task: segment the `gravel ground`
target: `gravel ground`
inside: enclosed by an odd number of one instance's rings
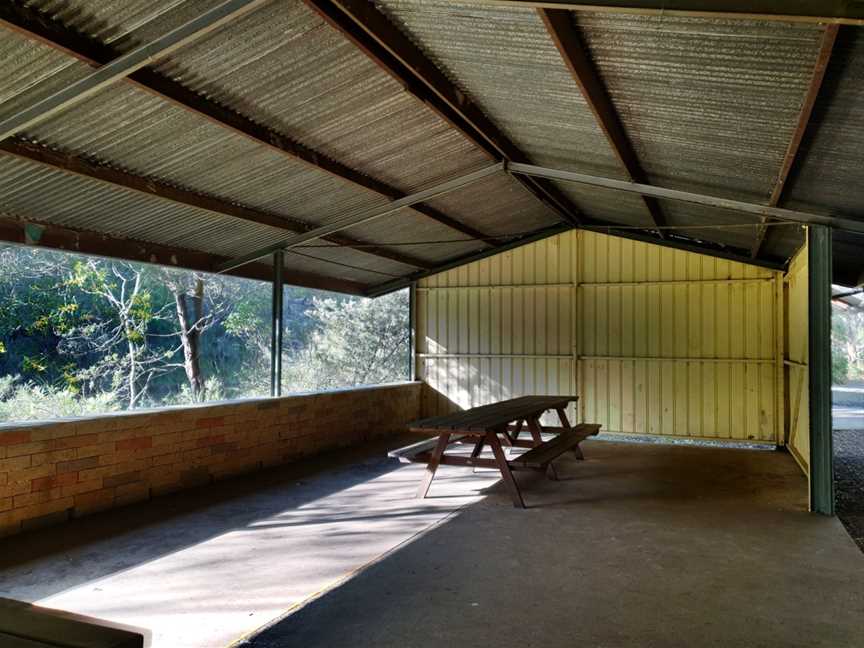
[[[864,551],[864,430],[834,430],[835,478],[837,512],[850,534]]]

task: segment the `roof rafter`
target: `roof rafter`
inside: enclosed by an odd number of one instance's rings
[[[584,44],[574,24],[571,12],[564,10],[536,9],[558,51],[610,146],[631,180],[641,183],[647,181],[646,175],[606,88],[588,54]],[[655,225],[659,227],[666,225],[666,219],[657,200],[646,196],[641,197]],[[665,238],[664,230],[658,230],[658,237]]]
[[[493,160],[500,161],[528,162],[528,157],[462,92],[451,82],[423,52],[368,0],[303,0],[306,4],[355,45],[410,93],[434,110]],[[566,195],[551,183],[543,180],[520,177],[516,180],[567,223],[577,224],[582,220],[579,211]]]
[[[208,99],[173,80],[145,67],[131,73],[123,79],[149,93],[232,131],[258,144],[360,187],[393,200],[406,195],[394,187],[351,168],[239,113]],[[0,3],[0,25],[33,40],[71,56],[92,67],[104,66],[122,56],[122,52],[113,47],[63,25],[32,8],[22,6],[14,2]],[[492,237],[427,205],[413,205],[413,210],[454,230],[485,242]]]
[[[169,267],[215,273],[217,266],[228,258],[197,251],[111,236],[43,223],[28,222],[10,219],[0,219],[0,240],[21,245],[50,248],[65,251],[159,265]],[[311,288],[361,295],[366,293],[366,287],[358,282],[322,276],[301,271],[285,270],[284,275],[286,283]],[[273,281],[273,266],[263,263],[253,263],[234,270],[229,273],[239,277],[267,281]]]
[[[59,152],[37,145],[17,140],[0,141],[0,153],[24,159],[68,173],[82,176],[125,189],[152,196],[168,201],[295,233],[304,233],[315,229],[315,225],[287,218],[280,215],[243,206],[214,197],[165,184],[109,167],[95,164],[83,158]],[[414,267],[429,268],[432,264],[398,252],[375,246],[360,240],[340,234],[334,234],[323,238],[330,242]]]
[[[835,23],[825,26],[811,77],[799,111],[795,127],[769,198],[768,205],[772,207],[779,205],[788,179],[797,158],[798,152],[809,123],[833,50],[839,28]],[[762,218],[762,223],[757,233],[756,239],[751,249],[751,255],[754,259],[758,257],[767,237],[767,228],[766,224],[770,219]]]

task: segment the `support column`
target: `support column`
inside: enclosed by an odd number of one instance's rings
[[[825,226],[811,225],[808,229],[808,275],[809,365],[810,461],[810,502],[812,511],[826,515],[834,515],[834,484],[833,465],[831,371],[831,307],[832,245],[831,230]]]
[[[416,333],[417,325],[417,315],[416,311],[417,307],[416,282],[412,282],[409,286],[409,337],[408,380],[412,381],[416,381],[416,351],[417,337]]]
[[[274,273],[272,285],[272,312],[271,349],[271,396],[276,397],[281,395],[282,363],[283,329],[283,291],[284,253],[281,249],[273,253],[273,259]]]

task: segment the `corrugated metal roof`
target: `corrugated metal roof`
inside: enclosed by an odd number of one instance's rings
[[[0,208],[5,214],[26,219],[161,244],[231,256],[245,251],[250,252],[285,235],[284,231],[147,196],[8,156],[0,156]]]
[[[436,63],[461,90],[471,97],[514,142],[525,153],[537,164],[619,179],[627,179],[625,173],[568,71],[537,13],[532,9],[490,7],[431,0],[377,0],[376,5],[394,20]],[[560,182],[559,187],[586,216],[611,222],[651,225],[650,216],[641,198],[615,192]]]
[[[512,178],[502,173],[490,176],[480,181],[429,202],[431,206],[450,215],[467,224],[493,236],[520,233],[545,227],[559,222],[559,218]]]
[[[25,0],[22,4],[40,11],[67,26],[104,42],[115,43],[125,51],[144,41],[151,40],[218,5],[225,1],[223,0],[144,0]],[[129,37],[134,33],[134,38]]]
[[[534,9],[490,7],[436,0],[376,0],[376,5],[405,31],[458,87],[485,111],[498,126],[537,164],[624,179],[623,171],[583,99]]]
[[[404,209],[392,214],[348,229],[343,233],[365,240],[386,243],[413,243],[409,245],[392,247],[403,253],[430,262],[437,262],[488,247],[475,240],[466,240],[467,236],[408,209]],[[446,244],[439,241],[451,241]]]
[[[572,16],[614,101],[651,183],[756,202],[766,200],[788,144],[815,60],[821,27],[813,25],[579,12]],[[172,55],[158,70],[194,90],[349,166],[408,192],[489,164],[475,146],[375,66],[357,48],[297,0],[275,1]],[[41,143],[141,175],[313,224],[387,202],[384,198],[280,154],[125,83],[117,83],[84,103],[27,132]],[[616,178],[625,176],[535,11],[432,0],[374,0],[535,163]],[[230,256],[242,254],[286,236],[280,230],[145,196],[0,154],[0,198],[3,210],[16,216]],[[864,212],[858,160],[864,138],[860,71],[864,49],[858,30],[844,27],[786,196],[788,206],[855,217]],[[221,0],[26,0],[62,23],[125,50],[160,35],[217,4]],[[433,207],[491,235],[510,235],[548,227],[558,218],[512,179],[502,174],[435,200]],[[0,119],[90,73],[90,68],[14,32],[4,32],[0,44]],[[306,250],[316,259],[289,254],[296,268],[373,285],[416,268],[336,246]],[[589,218],[650,227],[647,209],[636,195],[562,183],[558,186]],[[348,233],[375,243],[457,239],[463,236],[408,209],[354,228]],[[735,213],[665,201],[662,205],[670,224],[754,222]],[[395,247],[403,253],[437,263],[483,247],[476,242],[461,241],[427,247]],[[754,230],[694,230],[693,237],[749,249]],[[800,240],[800,231],[772,228],[763,250],[787,258]],[[850,264],[860,268],[859,255],[848,255]]]
[[[434,112],[407,93],[399,85],[299,0],[272,3],[182,50],[158,66],[159,71],[184,83],[195,91],[266,124],[343,163],[407,192],[489,164],[485,156]]]
[[[610,94],[650,182],[661,186],[759,202],[767,201],[792,134],[816,58],[821,30],[815,25],[716,20],[663,16],[581,13],[575,21],[583,35],[596,66]]]
[[[864,148],[864,32],[856,29],[840,30],[811,120],[811,125],[802,141],[798,167],[788,183],[784,195],[785,206],[864,219],[864,185],[862,173],[862,152]]]

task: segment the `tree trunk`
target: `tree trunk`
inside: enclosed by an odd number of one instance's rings
[[[184,367],[194,402],[198,402],[204,399],[204,383],[200,368],[200,330],[203,313],[203,304],[204,282],[202,276],[196,275],[194,289],[191,296],[177,289],[174,294],[180,329],[181,343],[184,355]],[[191,301],[191,310],[188,306]]]

